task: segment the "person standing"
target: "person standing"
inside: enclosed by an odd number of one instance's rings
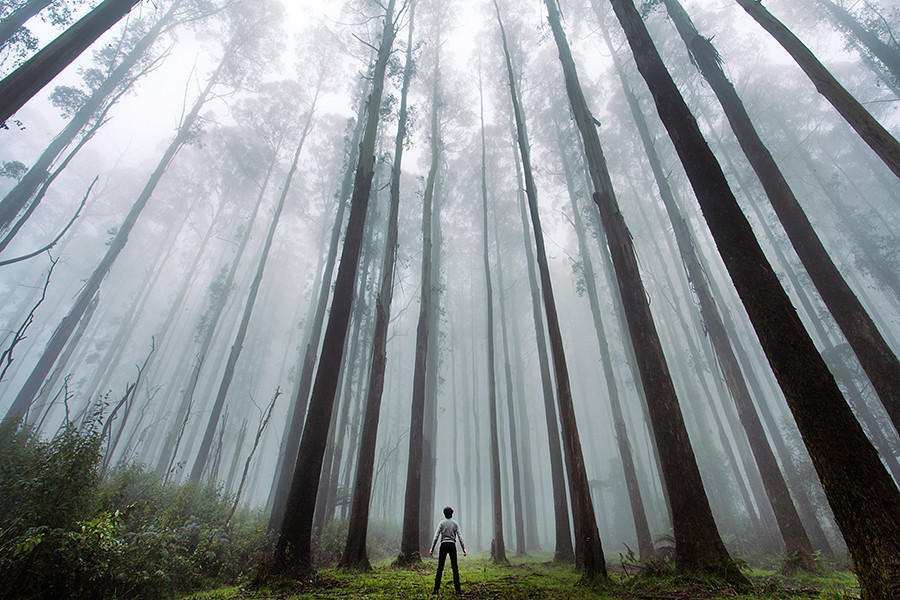
[[[446,506],[443,510],[445,519],[440,522],[437,528],[429,554],[433,556],[434,548],[440,538],[438,566],[434,585],[433,594],[437,594],[439,589],[446,557],[449,555],[452,569],[455,589],[457,595],[461,592],[457,559],[456,542],[458,540],[464,556],[467,555],[458,523],[452,519],[453,511],[452,507]]]

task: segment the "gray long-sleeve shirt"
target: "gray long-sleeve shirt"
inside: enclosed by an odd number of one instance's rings
[[[438,525],[431,548],[432,553],[440,538],[440,543],[454,543],[458,540],[463,552],[465,552],[465,548],[458,524],[454,519],[444,519]]]

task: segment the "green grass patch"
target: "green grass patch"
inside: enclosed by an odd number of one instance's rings
[[[486,556],[470,557],[460,557],[461,597],[482,600],[516,599],[581,600],[843,600],[859,598],[858,582],[850,572],[834,572],[811,576],[785,577],[773,571],[750,571],[749,576],[754,586],[752,590],[738,591],[709,579],[677,576],[665,577],[628,576],[613,572],[608,581],[582,582],[580,574],[570,565],[557,565],[548,561],[549,557],[535,556],[512,560],[509,566],[494,566]],[[437,560],[429,558],[414,568],[392,568],[388,562],[375,565],[369,573],[348,572],[336,569],[321,569],[314,578],[296,583],[292,589],[256,590],[241,588],[225,588],[184,597],[184,600],[275,600],[349,599],[354,600],[408,600],[434,598],[431,593]],[[439,598],[455,598],[449,563],[445,568]]]

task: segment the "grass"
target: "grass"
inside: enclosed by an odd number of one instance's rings
[[[677,576],[665,577],[626,576],[620,573],[612,573],[609,582],[580,583],[580,574],[569,565],[557,565],[541,561],[542,557],[515,558],[509,567],[493,566],[487,557],[475,558],[460,558],[462,598],[481,600],[519,599],[524,600],[726,600],[847,600],[859,598],[858,582],[850,572],[835,572],[814,576],[784,577],[772,571],[753,570],[747,573],[754,585],[753,590],[738,592],[714,581]],[[239,587],[228,587],[185,596],[182,600],[308,600],[316,599],[385,600],[430,599],[437,560],[427,560],[415,568],[395,569],[386,564],[378,565],[370,573],[354,573],[333,569],[323,569],[311,580],[299,582],[290,590],[250,590]],[[455,598],[449,564],[445,570],[439,598]]]

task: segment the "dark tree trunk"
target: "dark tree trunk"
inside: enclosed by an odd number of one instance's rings
[[[486,300],[487,340],[487,359],[489,418],[490,450],[490,461],[493,537],[491,545],[491,558],[495,564],[507,564],[503,534],[503,520],[499,447],[499,429],[497,412],[494,330],[493,291],[490,270],[488,230],[486,159],[486,149],[483,112],[483,95],[479,70],[479,90],[481,102],[481,148],[482,154],[481,171],[482,213],[482,254],[485,277]]]
[[[131,231],[168,166],[187,139],[191,128],[210,93],[224,64],[224,59],[212,76],[191,110],[185,117],[176,135],[165,152],[110,244],[104,257],[83,286],[70,310],[54,331],[41,357],[10,407],[2,422],[18,421],[28,409],[43,382],[92,299],[96,295],[105,276],[126,244]]]
[[[100,111],[107,100],[125,80],[128,73],[158,38],[163,28],[170,20],[171,11],[156,22],[152,28],[145,34],[77,111],[62,130],[50,143],[22,178],[6,195],[0,203],[0,232],[7,230],[32,198],[42,183],[49,175],[50,167],[63,150],[68,147],[95,115]]]
[[[650,560],[654,554],[654,547],[640,490],[630,443],[614,373],[612,359],[607,336],[602,319],[602,311],[591,258],[588,250],[581,210],[576,202],[573,177],[563,138],[563,133],[558,123],[555,123],[557,141],[573,213],[574,227],[576,231],[584,281],[591,309],[593,323],[600,351],[604,377],[613,420],[616,442],[622,463],[626,486],[637,538],[639,559],[643,561]]]
[[[900,363],[857,298],[832,261],[772,156],[758,135],[738,95],[723,71],[717,52],[708,39],[699,35],[689,17],[677,0],[665,0],[668,11],[691,55],[718,97],[741,146],[764,188],[792,244],[825,303],[851,345],[896,426],[900,431],[900,390],[896,384],[900,379]]]
[[[420,306],[416,335],[407,476],[404,500],[404,511],[400,550],[397,560],[398,565],[408,565],[416,563],[420,560],[422,473],[426,384],[432,304],[433,209],[436,181],[439,175],[442,146],[440,123],[441,94],[440,89],[440,42],[436,46],[436,62],[432,86],[431,143],[431,162],[426,182],[423,200],[423,219],[422,223],[423,237]]]
[[[794,34],[768,11],[759,0],[736,0],[738,4],[781,44],[811,80],[821,95],[825,97],[847,122],[893,172],[896,176],[900,177],[900,143],[844,88],[815,56]]]
[[[500,311],[500,321],[504,358],[504,370],[506,389],[506,402],[508,418],[513,498],[513,509],[516,539],[516,556],[525,556],[528,546],[528,535],[526,535],[521,476],[521,470],[516,413],[516,405],[524,401],[524,395],[517,395],[514,391],[512,375],[508,329],[505,302],[505,291],[503,279],[496,211],[494,211],[494,229],[496,242],[494,246],[498,292],[498,303]],[[528,426],[522,421],[518,421],[523,424],[523,429]],[[529,486],[526,490],[534,490],[533,486]]]
[[[56,0],[29,0],[0,21],[0,47],[4,46],[22,25],[31,18],[39,13]]]
[[[80,55],[85,49],[129,12],[141,0],[104,0],[89,13],[62,33],[53,41],[0,82],[0,124],[4,123],[40,90]]]
[[[631,340],[646,396],[653,433],[659,452],[665,487],[669,495],[676,548],[676,565],[679,570],[718,573],[733,581],[744,583],[745,579],[731,559],[719,535],[703,485],[653,318],[640,274],[630,234],[617,204],[593,118],[589,111],[578,80],[574,62],[561,26],[556,5],[547,0],[548,15],[560,55],[570,104],[583,141],[594,190],[593,198],[599,209],[602,225],[606,234]]]
[[[283,520],[288,491],[290,485],[306,414],[306,410],[321,339],[337,256],[345,210],[353,182],[354,168],[358,161],[359,145],[365,124],[365,113],[367,102],[362,102],[357,117],[347,169],[338,196],[338,204],[331,235],[324,273],[319,284],[319,290],[314,317],[307,333],[307,342],[300,367],[300,376],[278,459],[271,494],[272,507],[269,522],[269,529],[277,530]]]
[[[700,130],[658,55],[634,5],[627,0],[611,0],[625,31],[639,69],[650,87],[661,118],[684,165],[716,244],[787,400],[823,485],[856,566],[864,598],[888,598],[900,595],[900,493],[843,398],[830,372],[810,339],[757,242]]]
[[[395,35],[394,8],[396,0],[390,0],[386,10],[378,55],[373,74],[371,93],[368,100],[366,129],[361,144],[348,226],[336,279],[332,305],[322,345],[322,351],[310,400],[309,409],[287,498],[273,565],[273,570],[292,575],[308,574],[312,568],[311,560],[312,522],[328,431],[353,299],[353,290],[360,253],[375,162],[374,152],[386,69]]]
[[[529,281],[531,305],[541,380],[547,430],[549,443],[549,454],[551,469],[551,484],[553,493],[555,537],[554,552],[554,562],[571,562],[575,558],[571,535],[565,473],[563,467],[562,449],[560,444],[559,423],[554,402],[553,382],[548,358],[546,337],[541,307],[541,293],[537,279],[533,243],[528,218],[524,185],[522,181],[521,160],[518,153],[515,128],[513,123],[512,148],[515,162],[519,205],[527,272]]]
[[[321,84],[321,80],[312,101],[290,168],[286,177],[268,230],[267,235],[245,303],[240,323],[233,342],[202,441],[190,474],[190,480],[194,482],[200,481],[208,456],[218,420],[233,377],[236,365],[241,353],[258,292],[264,273],[268,257],[274,238],[275,233],[293,177],[296,171],[301,151],[311,127]],[[246,224],[248,238],[255,218]]]
[[[557,399],[561,423],[575,532],[576,562],[580,564],[584,577],[589,579],[598,576],[606,577],[606,566],[589,487],[574,410],[568,371],[546,253],[530,159],[530,147],[527,137],[524,118],[520,105],[514,73],[500,14],[499,6],[494,2],[502,37],[510,91],[525,182],[525,187],[535,240],[540,278],[557,386]]]
[[[410,5],[410,17],[403,80],[401,91],[398,126],[391,175],[390,204],[379,292],[376,302],[376,318],[371,350],[372,355],[366,400],[365,416],[362,429],[349,519],[347,540],[340,564],[343,568],[365,570],[371,569],[366,550],[366,544],[379,418],[385,378],[387,336],[390,319],[398,236],[400,180],[403,150],[406,139],[407,115],[407,97],[413,69],[412,58],[413,29],[415,12],[415,0]]]

